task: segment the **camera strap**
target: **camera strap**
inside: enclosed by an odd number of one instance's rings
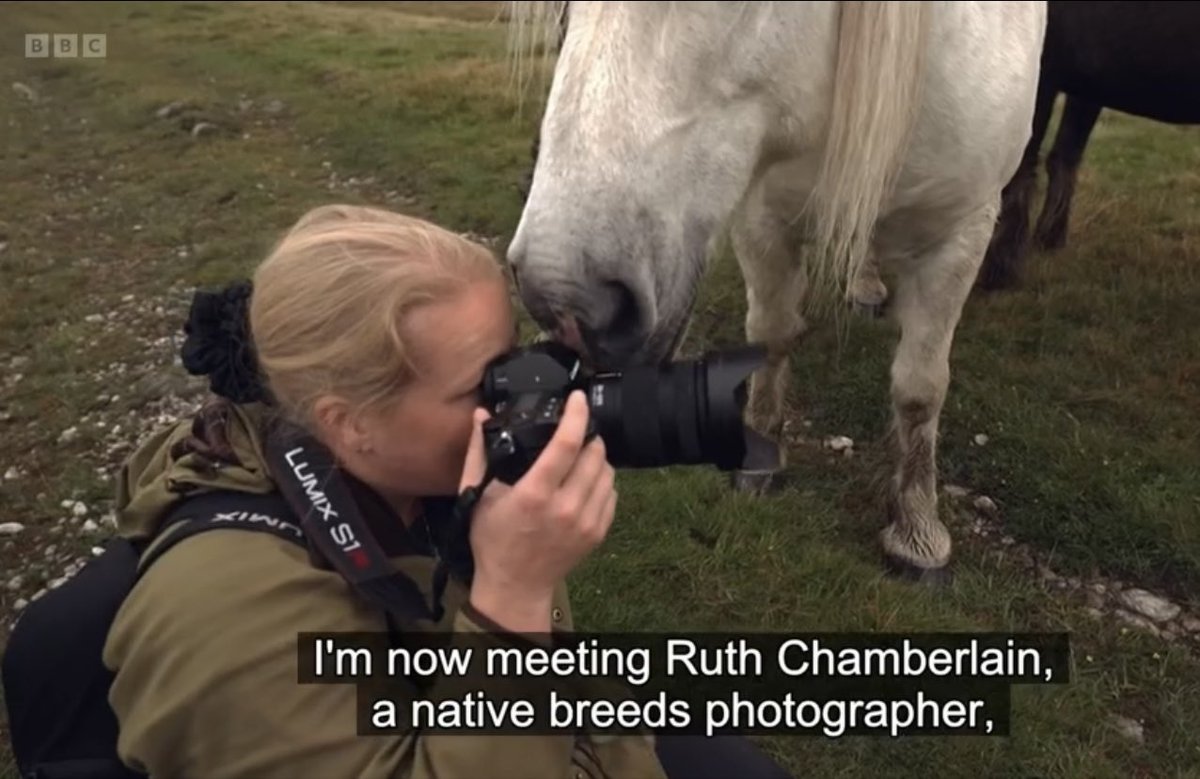
[[[296,426],[280,424],[267,439],[266,452],[273,476],[281,492],[300,519],[302,529],[317,553],[369,602],[385,610],[408,618],[440,621],[444,614],[443,597],[449,572],[440,560],[434,579],[432,607],[427,603],[421,590],[413,580],[395,569],[368,526],[345,480],[327,448]]]
[[[470,553],[469,541],[473,511],[484,491],[495,477],[494,467],[489,460],[482,479],[478,485],[465,487],[454,502],[448,535],[452,540],[451,550],[454,557],[453,564],[460,570],[461,574],[468,583],[472,580],[474,571],[473,559]],[[435,578],[444,574],[444,569],[440,566]]]

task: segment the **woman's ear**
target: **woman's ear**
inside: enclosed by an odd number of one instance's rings
[[[351,453],[363,453],[370,447],[370,437],[360,418],[346,401],[338,397],[326,395],[318,399],[314,405],[313,414],[317,427],[318,438],[341,460],[345,461]]]

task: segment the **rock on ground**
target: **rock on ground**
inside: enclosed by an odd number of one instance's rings
[[[1142,589],[1136,588],[1122,591],[1118,597],[1120,602],[1132,611],[1158,622],[1166,622],[1176,617],[1181,611],[1180,606]]]

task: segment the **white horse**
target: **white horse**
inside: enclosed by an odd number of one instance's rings
[[[768,345],[769,363],[752,379],[747,421],[776,441],[781,434],[789,355],[807,326],[801,302],[849,297],[870,305],[887,296],[901,335],[891,368],[895,465],[882,546],[893,569],[940,581],[951,556],[951,536],[938,518],[935,444],[950,377],[949,359],[955,331],[996,222],[1002,188],[1015,172],[1030,134],[1046,14],[1044,2],[573,2],[548,93],[531,189],[508,255],[524,304],[542,326],[587,352],[597,364],[616,367],[671,358],[684,336],[701,278],[716,241],[727,226],[748,292],[747,339]],[[564,3],[510,3],[514,41],[553,47]],[[880,274],[894,279],[894,290],[883,288]]]

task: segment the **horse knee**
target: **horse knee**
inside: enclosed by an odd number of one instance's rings
[[[947,394],[950,378],[949,363],[933,360],[918,362],[902,354],[893,362],[891,380],[891,392],[896,411],[904,420],[914,424],[925,424],[941,407]]]
[[[759,304],[751,297],[746,320],[746,333],[748,341],[765,344],[769,357],[773,358],[790,350],[795,341],[804,333],[808,323],[798,311],[798,304],[786,306],[781,304],[766,306]]]

